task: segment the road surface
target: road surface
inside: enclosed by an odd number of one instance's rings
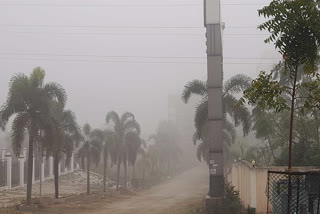
[[[204,166],[200,166],[189,170],[175,177],[166,183],[155,186],[148,190],[141,192],[136,195],[130,196],[126,198],[107,202],[104,201],[92,204],[89,204],[84,207],[70,209],[66,207],[59,207],[59,213],[78,214],[88,214],[86,213],[95,214],[151,214],[184,213],[188,214],[191,209],[192,204],[200,204],[202,199],[208,190],[208,169]],[[56,213],[48,211],[43,213]]]

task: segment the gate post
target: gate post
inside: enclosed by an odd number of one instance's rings
[[[256,207],[257,203],[257,199],[256,186],[256,171],[255,167],[252,167],[250,170],[250,182],[251,180],[250,185],[251,185],[250,190],[250,207],[253,208],[258,208]]]
[[[20,176],[19,181],[19,185],[20,187],[24,187],[24,175],[25,177],[24,172],[24,165],[25,157],[23,156],[19,156],[19,174]]]
[[[51,155],[49,158],[49,177],[52,178],[53,178],[53,158]]]
[[[33,164],[32,177],[32,184],[36,183],[35,182],[35,166],[36,168],[35,163],[35,156],[33,156]]]
[[[41,181],[44,181],[44,163],[45,159],[46,158],[42,157],[41,162],[41,172],[40,177],[41,175]]]
[[[23,152],[24,161],[27,161],[27,149],[25,148],[24,147]]]
[[[70,160],[71,166],[71,172],[74,172],[74,152],[72,152],[71,161]]]
[[[7,161],[7,185],[8,189],[11,189],[11,185],[12,173],[12,155],[9,153],[8,152],[5,156],[5,157]]]
[[[4,161],[5,157],[6,148],[3,148],[2,151],[1,159],[3,159]]]

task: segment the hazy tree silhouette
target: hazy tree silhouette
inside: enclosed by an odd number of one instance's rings
[[[74,148],[82,139],[81,131],[76,121],[75,114],[70,110],[64,110],[64,106],[63,106],[58,103],[54,103],[52,107],[52,111],[53,113],[51,118],[53,125],[52,132],[53,130],[52,136],[55,136],[49,140],[51,142],[45,142],[44,140],[44,145],[47,155],[52,155],[54,158],[54,171],[55,193],[55,198],[59,198],[59,163],[63,155],[66,155],[66,162],[61,164],[68,164],[72,155]]]
[[[140,126],[135,119],[134,115],[133,114],[129,112],[123,113],[121,117],[114,111],[112,111],[107,114],[106,118],[106,122],[109,123],[112,121],[114,126],[115,137],[116,147],[115,145],[113,149],[114,149],[113,153],[116,154],[117,166],[117,175],[116,188],[118,191],[119,187],[120,171],[121,163],[125,164],[124,165],[125,171],[125,189],[127,186],[127,150],[125,141],[125,137],[128,133],[132,133],[133,132],[139,135],[140,135]]]
[[[90,167],[91,163],[93,163],[98,164],[100,160],[102,148],[103,146],[103,142],[105,139],[105,134],[102,130],[96,129],[92,130],[90,124],[86,123],[83,128],[83,144],[82,146],[79,150],[79,156],[85,156],[85,157],[87,161],[87,193],[89,196],[90,192]]]
[[[1,121],[3,128],[11,116],[15,116],[12,125],[12,145],[15,155],[19,156],[22,145],[25,136],[27,130],[29,134],[28,165],[27,188],[27,204],[30,204],[31,200],[32,184],[33,158],[34,144],[40,140],[40,132],[41,134],[41,138],[50,141],[49,137],[51,133],[50,117],[51,111],[51,103],[57,101],[63,106],[65,105],[67,97],[63,88],[58,83],[44,83],[45,72],[42,68],[38,67],[33,70],[30,76],[20,73],[16,74],[11,78],[9,86],[9,91],[6,102],[4,104],[0,112]]]
[[[239,93],[246,89],[250,86],[251,79],[244,75],[240,74],[232,77],[224,83],[222,95],[222,99],[224,119],[223,130],[224,146],[224,150],[228,151],[232,143],[234,142],[236,134],[235,126],[242,125],[242,129],[245,136],[248,134],[251,128],[251,118],[250,113],[247,107],[236,105],[240,101],[233,94]],[[194,124],[196,129],[193,139],[195,145],[197,141],[201,141],[197,148],[197,156],[200,162],[202,158],[208,162],[208,156],[209,146],[206,138],[208,114],[208,97],[207,86],[206,82],[199,80],[193,80],[185,85],[182,95],[182,100],[187,104],[192,95],[200,96],[202,100],[196,108],[194,120]],[[232,123],[228,121],[228,117],[232,119]]]

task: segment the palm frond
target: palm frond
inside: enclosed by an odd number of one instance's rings
[[[127,120],[135,120],[135,116],[131,113],[130,112],[126,112],[124,113],[123,113],[121,117],[120,122],[122,124],[126,123]]]
[[[120,119],[118,114],[114,111],[109,111],[111,112],[108,112],[106,117],[106,121],[108,124],[111,120],[114,124],[118,124],[120,123]]]
[[[59,84],[51,82],[52,83],[49,83],[45,84],[44,89],[45,94],[47,94],[50,99],[53,100],[57,100],[61,105],[65,106],[65,105],[67,101],[67,95],[63,87]]]
[[[197,141],[201,140],[202,138],[201,139],[201,134],[199,132],[195,131],[193,135],[193,138],[192,139],[195,146],[197,143]]]
[[[130,120],[126,121],[123,125],[123,128],[125,132],[130,132],[135,131],[139,136],[141,132],[141,130],[140,126],[138,122],[134,120]]]
[[[17,114],[13,122],[12,127],[11,138],[12,136],[12,146],[14,154],[18,157],[20,154],[22,146],[25,136],[27,130],[31,121],[31,119],[30,115],[26,112],[22,112]]]
[[[245,106],[241,106],[235,104],[239,101],[231,94],[226,94],[223,98],[223,110],[225,114],[229,114],[234,122],[235,126],[239,126],[241,123],[242,127],[244,136],[245,135],[246,135],[250,132],[252,123],[251,119],[251,115],[247,107]]]
[[[24,111],[27,107],[27,101],[30,95],[29,96],[30,89],[29,84],[29,80],[27,76],[21,73],[18,73],[13,76],[10,81],[8,94],[7,99],[4,105],[2,106],[0,115],[1,117],[2,123],[6,124],[11,116],[16,113],[19,112]]]
[[[195,80],[188,82],[184,87],[184,89],[182,93],[182,97],[181,97],[184,102],[187,103],[192,95],[198,95],[204,98],[207,97],[207,86],[206,82],[199,80]]]
[[[223,128],[226,132],[227,131],[228,134],[230,135],[232,143],[234,143],[236,138],[236,130],[233,124],[229,122],[229,121],[225,119],[224,121]]]
[[[196,129],[196,131],[199,135],[200,136],[202,135],[202,131],[204,126],[206,125],[208,118],[208,102],[207,100],[203,100],[196,108],[194,120],[194,124]]]
[[[231,93],[238,93],[244,90],[245,90],[250,87],[252,80],[251,78],[243,74],[239,74],[232,77],[224,83],[224,93],[226,94]]]
[[[30,76],[30,82],[32,86],[32,87],[37,88],[42,87],[43,83],[44,83],[45,73],[44,69],[41,68],[41,67],[37,67],[33,69],[33,71]]]
[[[83,127],[83,133],[87,136],[89,136],[91,131],[91,127],[87,122]]]

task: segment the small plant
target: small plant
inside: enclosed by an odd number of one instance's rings
[[[235,190],[235,187],[228,183],[226,183],[225,186],[225,197],[220,207],[216,207],[216,209],[214,213],[223,214],[243,214],[247,213],[251,214],[255,214],[255,209],[253,213],[253,209],[245,209],[245,208],[242,203],[239,196],[239,191]],[[201,208],[197,208],[192,210],[190,214],[206,214],[205,209],[206,208],[202,207]]]
[[[239,191],[235,190],[235,187],[228,183],[226,183],[226,185],[225,189],[226,195],[224,200],[222,204],[222,209],[224,214],[242,214],[244,210],[244,207],[242,203],[241,202],[239,195]]]
[[[205,208],[203,207],[199,208],[197,208],[192,210],[190,214],[205,214]]]

